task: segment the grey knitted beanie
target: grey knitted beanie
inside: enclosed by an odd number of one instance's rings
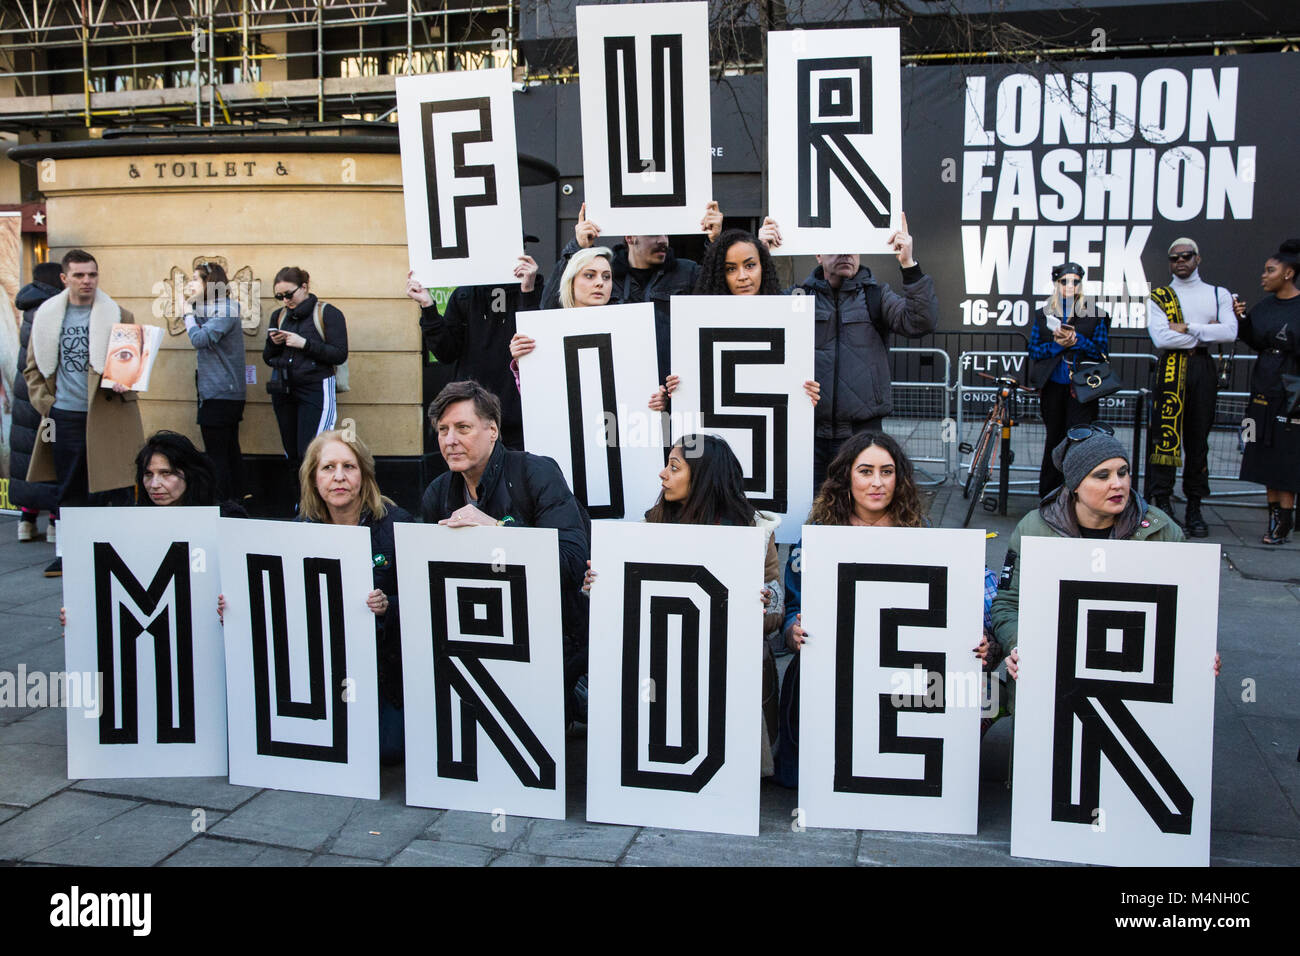
[[[1118,457],[1129,464],[1129,454],[1121,442],[1112,435],[1097,431],[1083,441],[1071,441],[1068,437],[1053,449],[1052,461],[1064,475],[1066,488],[1073,492],[1092,470],[1105,461]]]

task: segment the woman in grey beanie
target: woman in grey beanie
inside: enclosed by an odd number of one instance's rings
[[[1147,540],[1183,542],[1183,532],[1168,514],[1145,502],[1133,488],[1128,452],[1104,423],[1071,427],[1065,440],[1053,450],[1052,461],[1065,477],[1065,484],[1043,498],[1038,509],[1024,516],[1011,535],[991,615],[997,640],[1007,652],[1007,675],[1016,678],[1018,667],[1018,621],[1020,569],[1017,561],[1023,537],[1033,535],[1083,538]]]

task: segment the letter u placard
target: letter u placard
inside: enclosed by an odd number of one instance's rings
[[[587,816],[592,821],[757,835],[758,808],[762,609],[760,597],[767,532],[757,528],[617,523],[599,523],[593,527],[592,567],[600,572],[592,590],[591,633],[605,636],[592,642],[589,669],[588,776]]]
[[[608,235],[660,233],[677,234],[696,232],[707,202],[712,198],[707,3],[695,2],[578,7],[576,11],[581,88],[584,196],[588,215]]]
[[[229,729],[230,781],[234,784],[378,799],[378,691],[375,619],[365,602],[373,586],[370,534],[368,528],[281,522],[220,519],[221,567],[226,602],[225,635]]]
[[[50,705],[67,707],[69,778],[225,775],[227,767],[223,637],[215,613],[219,584],[217,563],[217,508],[63,508],[59,525],[64,563],[66,673],[52,680]]]

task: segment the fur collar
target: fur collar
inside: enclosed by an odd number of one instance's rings
[[[34,317],[30,338],[31,347],[38,369],[45,378],[52,378],[58,370],[60,333],[70,294],[66,289],[40,305]],[[101,375],[107,354],[109,334],[112,326],[122,321],[122,310],[103,290],[97,290],[91,309],[89,328],[89,347],[90,363],[95,372]]]

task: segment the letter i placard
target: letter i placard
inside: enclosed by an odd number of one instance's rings
[[[66,671],[52,683],[67,710],[68,778],[222,776],[227,773],[225,667],[222,630],[216,614],[219,585],[217,525],[218,508],[66,508],[60,513],[59,532],[64,564]]]
[[[1019,621],[1019,678],[1016,690],[1011,855],[1108,865],[1205,866],[1209,863],[1211,770],[1213,747],[1213,663],[1217,635],[1219,546],[1215,544],[1086,540],[1031,537],[1023,541]],[[1094,553],[1104,543],[1104,562]]]
[[[899,34],[897,28],[774,32],[768,33],[769,214],[780,223],[783,243],[773,254],[800,255],[839,250],[869,254],[888,253],[887,236],[900,225],[902,179]]]

